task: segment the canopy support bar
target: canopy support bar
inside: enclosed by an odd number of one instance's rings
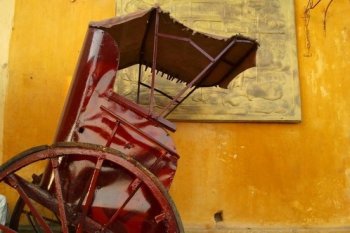
[[[232,46],[232,45],[236,43],[236,39],[234,39],[221,51],[219,55],[202,70],[191,82],[187,84],[185,88],[184,88],[175,96],[173,100],[169,102],[169,103],[163,110],[159,115],[159,116],[163,117],[169,114],[172,110],[171,108],[178,99],[190,88],[197,82],[201,82],[202,80],[209,71],[209,70],[213,68],[217,63],[226,53]]]
[[[158,40],[159,22],[159,8],[157,8],[155,12],[156,16],[155,21],[155,27],[153,48],[153,52],[152,71],[151,90],[150,97],[149,114],[151,115],[153,111],[154,103],[155,105],[154,92],[155,83],[156,69],[157,58]]]
[[[161,94],[169,99],[173,100],[171,99],[175,98],[162,91],[156,88],[154,88],[155,91]],[[150,89],[152,87],[142,82],[140,82],[140,85],[146,87]],[[177,103],[180,103],[178,100]]]
[[[182,41],[188,42],[189,43],[200,52],[204,55],[211,61],[212,61],[215,59],[211,56],[204,50],[198,45],[190,39],[188,38],[176,36],[162,33],[158,33],[158,36],[161,37],[169,39],[177,40]]]
[[[177,105],[176,105],[166,113],[167,114],[163,116],[166,117],[172,112],[185,100],[199,87],[196,87],[194,88],[184,97],[180,100],[181,101],[176,100]]]
[[[143,64],[139,63],[138,76],[138,83],[137,92],[137,96],[136,103],[138,103],[139,105],[140,99],[139,101],[140,95],[140,85],[142,80],[141,79],[141,71],[142,65]]]

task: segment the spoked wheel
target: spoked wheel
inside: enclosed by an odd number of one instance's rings
[[[10,186],[22,199],[36,227],[42,232],[108,232],[131,233],[161,233],[166,232],[171,233],[184,232],[178,213],[169,195],[162,185],[155,176],[134,160],[112,149],[89,144],[62,143],[51,146],[44,146],[31,149],[20,154],[0,167],[0,181]],[[50,183],[46,188],[32,183],[23,178],[21,171],[45,160],[52,166],[52,174]],[[0,230],[10,233],[18,231],[0,224]]]

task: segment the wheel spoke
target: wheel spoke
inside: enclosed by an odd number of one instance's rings
[[[119,207],[110,219],[107,224],[104,225],[104,228],[106,228],[112,224],[117,218],[121,212],[129,202],[134,196],[141,186],[142,185],[142,181],[139,179],[137,178],[133,180],[129,187],[131,187],[132,191],[131,193],[121,206]]]
[[[39,223],[43,230],[47,233],[52,233],[52,232],[47,224],[43,218],[39,213],[37,209],[36,209],[26,193],[24,191],[15,175],[11,174],[12,175],[7,176],[7,180],[10,185],[11,186],[16,189],[19,194],[24,201],[28,206],[32,213]]]
[[[36,233],[39,233],[38,229],[37,231],[37,226],[38,224],[36,220],[34,219],[36,218],[32,219],[31,214],[32,216],[31,212],[27,212],[26,215],[27,219],[30,223],[32,225],[33,229]]]
[[[131,194],[129,196],[124,202],[116,211],[105,226],[104,227],[106,228],[112,224],[117,218],[121,212],[134,196],[139,189],[141,187],[142,183],[140,179],[136,178],[137,179],[134,179],[130,185],[130,186],[132,190]],[[151,166],[149,169],[151,170],[149,171],[154,171],[157,167],[162,158],[167,154],[166,152],[157,158],[157,159]]]
[[[55,214],[59,213],[58,206],[58,200],[47,191],[42,189],[38,186],[31,183],[18,176],[14,175],[16,177],[18,185],[22,188],[24,193],[31,199],[45,207],[50,210]],[[102,225],[87,216],[86,215],[85,220],[86,227],[85,232],[94,233],[102,229]],[[64,203],[64,207],[66,210],[67,215],[73,225],[77,226],[78,221],[81,217],[81,213],[77,212],[70,206]],[[106,229],[106,233],[114,233],[111,231]],[[13,175],[9,174],[6,179]],[[35,214],[32,212],[33,216]]]
[[[5,233],[17,233],[17,232],[5,226],[0,224],[0,230],[1,230]]]
[[[163,152],[156,160],[149,168],[149,170],[153,173],[155,173],[157,169],[159,164],[164,158],[168,153],[167,152]]]
[[[87,193],[81,198],[81,202],[82,201],[85,199],[86,199],[85,203],[86,204],[82,206],[82,217],[78,225],[76,233],[84,232],[81,230],[83,230],[84,220],[87,215],[88,211],[90,208],[93,202],[95,187],[96,189],[97,182],[100,172],[104,159],[100,157],[97,160],[95,167],[89,186]]]
[[[59,216],[60,218],[62,228],[62,232],[65,233],[69,233],[68,228],[68,224],[65,210],[64,206],[64,202],[63,198],[62,189],[59,172],[58,169],[59,162],[57,157],[53,158],[51,158],[51,164],[53,169],[55,186],[56,192],[56,196],[58,203]]]

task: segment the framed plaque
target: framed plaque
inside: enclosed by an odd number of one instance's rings
[[[179,0],[117,0],[117,16],[140,10],[148,9],[156,4],[186,26],[198,31],[225,37],[229,37],[236,34],[240,34],[257,39],[260,45],[257,56],[257,66],[242,73],[232,81],[227,89],[216,87],[198,89],[173,112],[167,117],[172,120],[212,122],[218,121],[223,122],[242,121],[265,122],[301,122],[300,90],[298,74],[294,10],[294,1],[290,0]],[[117,92],[131,99],[136,99],[138,75],[138,67],[118,71],[118,77],[115,87]],[[169,79],[158,77],[156,82],[170,93],[178,91],[179,85],[169,85]],[[146,82],[151,78],[150,70],[143,71],[143,76]],[[149,92],[145,87],[141,92],[141,105],[142,103],[142,92]],[[161,97],[156,97],[156,102],[162,103]],[[176,90],[172,87],[177,86]]]

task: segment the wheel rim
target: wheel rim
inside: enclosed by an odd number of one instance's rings
[[[132,233],[137,232],[183,232],[183,228],[179,217],[175,207],[170,197],[156,177],[133,159],[125,156],[119,152],[112,149],[90,144],[66,143],[61,143],[51,146],[39,147],[32,149],[20,154],[0,168],[0,181],[5,182],[17,191],[26,204],[44,232],[52,232],[49,225],[36,209],[32,202],[32,200],[52,210],[60,218],[62,232],[70,232],[73,228],[75,232],[113,232],[115,231]],[[104,163],[127,174],[131,183],[127,185],[129,196],[125,197],[117,206],[112,207],[108,214],[103,214],[110,219],[101,221],[98,217],[101,212],[106,212],[107,208],[98,206],[94,204],[98,196],[97,184],[103,175]],[[59,162],[69,158],[74,161],[75,158],[83,157],[95,163],[94,168],[88,181],[87,191],[82,194],[79,201],[74,203],[70,203],[64,199],[66,194],[64,177],[61,163]],[[28,165],[42,160],[48,160],[53,168],[53,178],[52,187],[47,190],[45,190],[26,181],[15,173]],[[149,206],[147,210],[141,213],[139,208],[135,213],[127,208],[136,198],[143,206]],[[4,226],[0,225],[0,229],[6,232],[16,232]],[[128,220],[133,218],[137,220]],[[71,226],[70,230],[67,226]]]

